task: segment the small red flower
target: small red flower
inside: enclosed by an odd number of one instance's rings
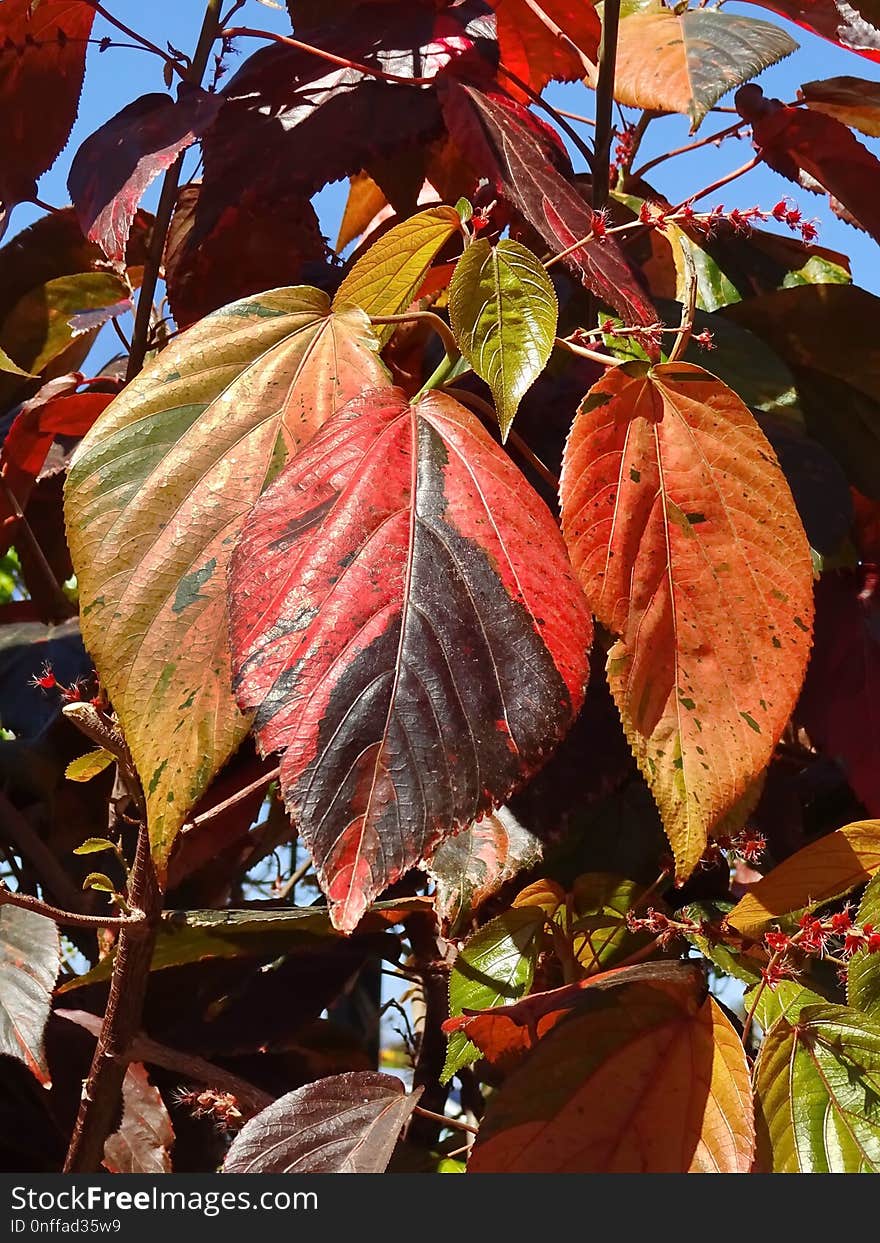
[[[790,938],[784,933],[777,931],[765,933],[764,938],[765,943],[770,950],[775,953],[783,951],[789,946]]]
[[[591,214],[591,230],[594,237],[598,240],[602,240],[606,237],[608,224],[607,223],[607,213],[604,210],[600,211],[593,211]]]
[[[852,926],[852,920],[849,910],[846,909],[838,913],[833,914],[830,919],[831,930],[837,933],[846,933]]]
[[[29,680],[29,684],[36,689],[40,689],[44,691],[55,689],[58,684],[50,662],[45,661],[39,674],[35,675]]]

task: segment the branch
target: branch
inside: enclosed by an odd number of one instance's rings
[[[523,0],[526,6],[545,27],[549,31],[561,42],[564,47],[575,55],[580,61],[586,77],[590,77],[595,73],[596,67],[590,59],[566,33],[562,30],[535,0]]]
[[[152,859],[147,828],[143,824],[139,832],[137,849],[128,888],[128,904],[142,913],[137,929],[125,926],[120,931],[107,1004],[89,1074],[84,1086],[76,1123],[64,1167],[65,1173],[90,1173],[100,1170],[106,1138],[111,1134],[118,1115],[129,1047],[140,1026],[161,909],[162,898]]]
[[[135,323],[125,380],[130,381],[140,372],[147,352],[153,301],[170,221],[175,204],[184,156],[182,152],[165,174],[152,232],[138,300]],[[213,44],[218,36],[220,0],[208,0],[197,47],[191,67],[185,76],[187,81],[197,86],[201,84]]]
[[[738,122],[702,139],[664,153],[648,161],[630,174],[633,181],[641,178],[649,171],[660,164],[679,155],[690,152],[714,143],[719,143],[729,137],[740,136],[740,131],[748,125],[740,119]]]
[[[96,0],[84,0],[110,24],[136,42],[142,48],[151,52],[173,66],[175,70],[183,76],[183,71],[175,58],[169,55],[148,39],[124,24],[110,13]],[[101,43],[99,39],[93,42]]]
[[[698,201],[729,183],[739,178],[759,165],[763,161],[763,156],[758,154],[745,164],[732,172],[720,178],[684,200],[666,213],[667,218],[676,214],[686,206]]]
[[[451,329],[441,317],[430,311],[411,311],[403,314],[380,316],[370,316],[370,322],[374,325],[393,324],[413,322],[424,322],[439,336],[443,343],[447,358],[455,362],[460,356],[460,351]]]
[[[183,828],[182,832],[189,832],[213,819],[252,794],[267,786],[280,776],[280,766],[264,774],[223,801],[215,805],[205,812],[197,816]]]
[[[424,1106],[417,1107],[418,1120],[411,1121],[409,1134],[414,1143],[431,1147],[440,1135],[436,1119],[441,1118],[444,1126],[449,1124],[444,1112],[449,1088],[439,1083],[446,1056],[446,1039],[440,1027],[449,1015],[448,990],[448,970],[443,957],[443,946],[438,935],[436,918],[433,913],[417,913],[408,917],[404,923],[413,953],[412,968],[421,980],[425,1006],[425,1017],[413,1074],[413,1088],[422,1087]]]
[[[592,166],[592,206],[594,211],[601,211],[607,202],[610,182],[610,159],[613,130],[612,112],[621,0],[605,0],[602,33],[599,50],[599,67],[596,91],[596,130]]]
[[[93,916],[63,910],[46,903],[33,896],[9,890],[0,881],[0,908],[6,905],[28,910],[52,920],[57,924],[64,926],[80,927],[96,930],[102,928],[128,929],[132,931],[140,931],[146,929],[144,912],[133,907],[130,915],[125,917]]]
[[[431,77],[407,77],[391,73],[336,55],[292,37],[260,29],[245,27],[233,27],[224,29],[219,33],[224,40],[239,37],[259,38],[285,45],[313,55],[339,67],[350,69],[381,80],[413,86],[428,85],[435,80]]]
[[[563,113],[545,100],[517,75],[500,62],[497,70],[511,80],[524,93],[529,97],[535,106],[542,108],[568,136],[586,161],[588,166],[592,165],[593,153],[573,128],[568,124]]]

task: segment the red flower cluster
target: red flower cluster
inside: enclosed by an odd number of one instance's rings
[[[67,686],[59,681],[50,663],[45,661],[40,672],[29,679],[29,685],[46,693],[53,690],[58,692],[63,703],[90,702],[96,707],[100,707],[105,704],[100,692],[93,697],[89,693],[86,680],[82,678],[77,678]]]
[[[194,1117],[212,1117],[219,1129],[226,1131],[239,1129],[244,1121],[236,1098],[232,1093],[206,1088],[200,1092],[192,1091],[181,1091],[175,1095],[177,1103],[190,1109]]]

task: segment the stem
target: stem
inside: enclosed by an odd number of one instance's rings
[[[165,174],[154,223],[139,296],[126,377],[128,382],[141,371],[147,350],[153,301],[170,221],[175,204],[184,157],[182,152]],[[197,86],[201,84],[213,44],[218,36],[220,0],[208,0],[192,65],[185,76],[188,81]]]
[[[136,42],[141,47],[148,50],[174,66],[177,71],[182,74],[181,67],[175,59],[148,39],[124,24],[110,13],[96,0],[85,0],[88,4],[110,24]]]
[[[740,120],[739,122],[704,138],[662,154],[646,162],[631,174],[632,180],[638,180],[653,168],[666,161],[679,155],[704,147],[713,143],[719,143],[726,138],[736,135],[748,124]]]
[[[72,615],[76,610],[64,593],[13,491],[4,475],[0,473],[0,488],[9,507],[17,521],[17,529],[27,545],[47,592],[46,604],[51,611],[53,620],[64,620]]]
[[[566,49],[574,54],[580,62],[585,72],[585,76],[590,77],[595,73],[596,67],[590,59],[538,4],[536,0],[523,0],[526,6],[545,27],[549,31],[559,40]]]
[[[425,1006],[425,1018],[413,1073],[413,1087],[422,1087],[425,1106],[415,1108],[421,1120],[410,1125],[410,1136],[415,1143],[431,1147],[436,1141],[439,1133],[436,1121],[448,1124],[444,1112],[449,1089],[439,1083],[446,1057],[446,1040],[440,1027],[448,1017],[448,977],[434,914],[412,914],[404,923],[413,953],[413,970],[421,980]]]
[[[556,105],[556,110],[559,115],[571,120],[578,122],[594,129],[596,124],[594,119],[560,108]]]
[[[596,91],[596,132],[592,165],[592,206],[594,211],[601,211],[607,202],[610,183],[610,159],[613,130],[612,111],[620,13],[620,0],[605,0],[599,55],[599,67]]]
[[[267,786],[280,776],[280,765],[247,785],[225,800],[199,815],[186,825],[183,831],[189,832],[213,819],[250,795]]]
[[[76,1123],[64,1167],[65,1173],[88,1173],[100,1170],[106,1140],[112,1131],[118,1114],[129,1046],[139,1030],[161,909],[162,897],[151,856],[148,830],[142,825],[139,832],[137,849],[127,894],[130,905],[142,912],[143,920],[136,929],[126,926],[121,929],[106,1009],[88,1077],[84,1086]]]
[[[6,905],[28,910],[52,920],[59,925],[87,928],[94,930],[101,928],[131,929],[135,926],[145,929],[144,912],[133,909],[131,915],[126,917],[94,916],[86,915],[64,910],[51,905],[33,896],[8,890],[0,881],[0,908]]]
[[[299,867],[294,871],[275,896],[280,900],[285,899],[293,894],[296,885],[306,876],[313,866],[313,860],[308,856]]]
[[[455,363],[460,356],[460,351],[451,329],[441,317],[430,311],[411,311],[403,314],[380,316],[370,316],[370,322],[374,325],[393,324],[413,322],[425,322],[442,339],[447,359]]]
[[[435,80],[429,77],[407,77],[391,73],[336,55],[292,37],[260,29],[245,27],[232,27],[223,29],[220,34],[224,40],[239,37],[259,38],[285,45],[313,55],[339,67],[350,69],[381,80],[413,86],[428,85]]]
[[[418,1105],[415,1105],[413,1112],[422,1117],[441,1123],[445,1126],[467,1132],[474,1135],[478,1134],[478,1128],[467,1123],[424,1108]]]
[[[617,360],[612,357],[576,344],[563,338],[556,337],[555,346],[606,367],[615,365]]]
[[[498,71],[508,78],[524,93],[528,96],[535,105],[543,109],[569,137],[589,166],[593,159],[593,154],[573,128],[566,122],[564,114],[546,101],[525,82],[505,66],[499,62]]]

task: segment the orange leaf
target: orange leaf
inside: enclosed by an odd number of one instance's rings
[[[839,898],[864,883],[880,869],[880,820],[866,820],[852,823],[810,844],[785,860],[754,886],[729,914],[728,922],[746,936],[757,938],[775,919]]]
[[[650,1173],[746,1173],[754,1155],[754,1124],[748,1065],[741,1042],[713,998],[679,998],[640,984],[607,996],[592,1011],[571,1018],[550,1034],[491,1100],[470,1158],[469,1172]]]
[[[583,78],[591,63],[596,61],[601,28],[597,12],[590,0],[488,0],[497,15],[497,28],[501,63],[539,94],[549,82],[555,80],[571,81]],[[516,98],[526,101],[529,97],[508,79],[504,79],[505,88]]]
[[[788,486],[762,431],[737,395],[719,380],[694,365],[627,363],[608,372],[591,390],[580,409],[565,449],[561,487],[563,531],[574,566],[595,614],[619,639],[608,655],[608,679],[633,752],[657,802],[675,854],[679,878],[686,878],[699,860],[708,836],[764,770],[796,701],[807,661],[813,612],[811,563],[807,541]]]

